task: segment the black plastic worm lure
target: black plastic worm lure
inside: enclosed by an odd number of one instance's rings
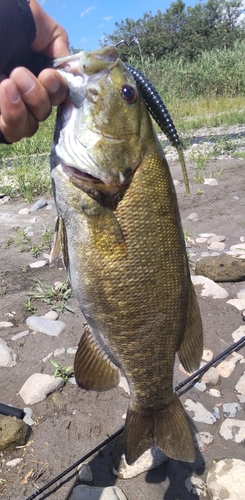
[[[181,142],[175,127],[172,119],[165,105],[157,91],[148,79],[138,70],[126,64],[125,65],[126,67],[136,81],[145,103],[149,111],[153,118],[169,140],[171,144],[175,147],[178,153],[180,162],[181,164],[184,181],[185,186],[186,194],[190,194],[189,184],[188,179],[185,161]]]

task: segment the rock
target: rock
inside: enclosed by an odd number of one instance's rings
[[[32,405],[45,400],[48,395],[49,394],[60,388],[64,385],[64,381],[59,377],[55,377],[47,374],[35,373],[29,377],[21,388],[19,392],[20,395],[26,404]]]
[[[245,243],[240,243],[241,242],[237,243],[237,244],[230,247],[230,251],[233,253],[237,254],[238,255],[242,255],[244,254],[245,256]]]
[[[193,475],[194,476],[188,477],[185,481],[185,486],[187,489],[189,493],[193,493],[193,495],[197,495],[197,498],[200,500],[207,497],[207,489],[206,485],[202,479]]]
[[[158,448],[154,445],[141,456],[131,465],[128,465],[126,462],[124,453],[121,457],[118,468],[113,467],[113,474],[121,479],[127,479],[135,477],[142,473],[158,467],[163,463],[167,461],[168,457]]]
[[[245,237],[243,236],[242,235],[239,239],[243,244],[245,241]]]
[[[202,452],[207,450],[211,445],[213,441],[213,435],[208,432],[200,432],[196,434],[195,433],[194,439],[196,448],[197,448]]]
[[[204,180],[204,184],[206,185],[213,186],[217,186],[218,184],[217,180],[213,178],[208,178]]]
[[[4,321],[0,322],[0,328],[7,328],[15,326],[13,324],[13,323],[7,321]]]
[[[17,458],[12,460],[11,460],[7,462],[6,461],[6,466],[14,467],[15,466],[19,464],[20,464],[23,459],[24,458]]]
[[[65,352],[65,348],[59,348],[54,351],[54,356],[56,357],[64,354]]]
[[[237,353],[231,353],[233,354],[226,359],[221,362],[216,368],[220,376],[221,376],[224,378],[228,378],[234,370],[236,365],[236,364],[240,358],[237,357]]]
[[[235,342],[239,341],[241,338],[245,336],[245,325],[241,325],[243,326],[240,326],[237,330],[232,333],[232,337],[234,341]]]
[[[219,390],[212,388],[208,390],[207,393],[208,394],[211,396],[219,398],[220,396],[221,398],[221,394]]]
[[[191,276],[191,279],[195,287],[197,294],[203,297],[211,297],[215,299],[218,299],[227,298],[228,294],[228,292],[222,288],[213,281],[206,277],[198,275],[199,276]]]
[[[198,215],[196,213],[192,213],[185,219],[189,220],[198,221],[199,219],[198,220]]]
[[[88,463],[83,463],[78,470],[78,475],[77,479],[79,483],[91,483],[93,480],[93,476],[90,467]]]
[[[211,243],[208,247],[209,250],[212,250],[216,252],[222,252],[225,248],[225,244],[221,242],[215,242]]]
[[[73,490],[69,500],[127,500],[127,498],[119,488],[115,486],[108,487],[102,488],[104,487],[95,487],[84,485],[77,485]]]
[[[219,378],[219,374],[216,368],[215,367],[211,367],[205,372],[201,379],[205,384],[214,385],[216,385],[218,382]]]
[[[20,215],[25,215],[29,214],[29,208],[25,207],[27,208],[20,209],[18,212]]]
[[[12,349],[7,346],[6,342],[2,339],[0,339],[0,367],[11,367],[15,365],[16,365],[16,354]]]
[[[214,500],[219,500],[223,499],[228,500],[240,500],[244,498],[245,482],[245,462],[241,460],[237,459],[223,459],[216,463],[208,473],[207,478],[207,489],[211,499]]]
[[[28,265],[32,268],[36,268],[45,267],[43,266],[47,265],[48,262],[45,260],[39,260],[41,261],[36,261]]]
[[[216,233],[200,233],[199,236],[202,237],[207,238],[207,239],[217,235],[214,234]]]
[[[235,307],[240,311],[242,311],[244,309],[245,305],[245,299],[231,299],[227,301],[228,304],[229,302],[229,304],[234,306]]]
[[[20,419],[14,417],[8,416],[0,416],[0,430],[1,428],[0,437],[0,451],[8,449],[12,449],[19,445],[25,445],[29,437],[31,430],[27,424]]]
[[[32,408],[28,407],[25,407],[24,409],[25,415],[23,419],[24,422],[30,426],[31,426],[36,423],[32,420],[31,416],[32,417],[33,416],[33,412]]]
[[[226,237],[222,235],[216,235],[212,236],[211,238],[209,238],[207,243],[210,244],[216,242],[222,242],[226,240]]]
[[[200,238],[196,238],[195,242],[199,244],[204,243],[207,241],[207,238],[199,237]]]
[[[47,201],[44,199],[39,199],[38,201],[31,206],[29,210],[30,212],[31,213],[40,209],[46,206],[47,205]]]
[[[245,299],[245,289],[241,289],[243,290],[239,290],[241,291],[237,293],[237,298],[241,299]]]
[[[58,319],[58,313],[56,311],[52,310],[48,312],[44,315],[40,317],[42,317],[50,320],[55,321]]]
[[[187,411],[194,412],[194,416],[192,417],[194,421],[206,423],[212,425],[216,422],[216,419],[212,413],[207,410],[206,409],[201,403],[192,401],[191,399],[187,399],[185,402],[185,406],[187,410]]]
[[[213,352],[209,349],[204,348],[202,356],[202,359],[207,362],[210,362],[213,358]]]
[[[58,321],[49,320],[45,318],[36,316],[32,316],[28,318],[27,317],[26,323],[28,327],[32,330],[40,332],[50,336],[57,336],[63,332],[66,326],[62,321]]]
[[[210,256],[210,253],[208,252],[202,252],[201,254],[201,258],[205,258]]]
[[[245,371],[242,376],[239,379],[235,387],[235,390],[239,393],[243,395],[245,395]]]
[[[199,260],[196,264],[195,269],[195,274],[198,275],[204,276],[211,279],[216,282],[237,281],[245,280],[245,259],[239,259],[227,254],[223,254],[219,256],[208,256],[204,258]]]
[[[205,392],[206,388],[206,384],[202,381],[200,382],[196,382],[194,385],[195,388],[201,392]]]
[[[235,417],[236,413],[242,409],[242,407],[237,403],[224,403],[222,406],[223,412],[225,417],[231,418]]]
[[[67,349],[67,354],[75,355],[77,351],[78,347],[77,346],[75,347],[71,347]]]
[[[125,377],[121,376],[120,381],[118,385],[119,387],[123,388],[124,391],[128,394],[130,394],[130,391],[128,383]]]
[[[220,427],[219,434],[226,440],[231,440],[237,442],[235,443],[240,443],[244,441],[245,439],[245,420],[241,420],[229,418],[226,418],[222,423]]]
[[[217,420],[221,419],[220,418],[220,413],[219,408],[218,408],[215,406],[212,411],[212,413],[216,419]]]
[[[25,331],[20,332],[14,335],[11,339],[12,341],[17,340],[23,337],[28,335],[29,334],[29,330],[25,330]]]

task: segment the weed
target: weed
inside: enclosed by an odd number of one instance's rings
[[[72,370],[72,366],[64,367],[63,367],[58,363],[56,361],[50,360],[50,361],[56,369],[54,373],[54,377],[60,377],[66,383],[71,375],[73,375],[69,372]]]
[[[32,298],[29,300],[40,300],[50,305],[52,305],[52,309],[63,313],[65,309],[71,312],[75,312],[67,305],[67,303],[71,296],[72,291],[69,285],[68,277],[57,289],[50,285],[43,283],[40,279],[36,280],[36,291],[27,293]]]
[[[36,311],[34,307],[32,307],[31,303],[31,299],[30,299],[25,303],[24,304],[28,311],[31,315],[34,315]]]
[[[198,188],[197,193],[199,195],[203,194],[203,192],[200,188],[199,190]]]
[[[32,244],[31,241],[31,237],[26,234],[24,229],[18,231],[16,235],[14,240],[16,245],[17,245],[19,251],[21,252],[26,251],[30,251],[31,249]]]

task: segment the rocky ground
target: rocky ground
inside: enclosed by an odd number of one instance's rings
[[[81,391],[71,380],[64,384],[53,376],[56,368],[51,361],[65,368],[73,365],[75,349],[80,338],[84,320],[73,297],[65,302],[72,311],[66,309],[62,312],[64,293],[59,295],[59,301],[52,304],[58,307],[58,320],[52,319],[61,329],[54,337],[53,328],[41,334],[42,327],[25,323],[35,308],[35,315],[41,316],[51,311],[53,305],[37,300],[30,300],[29,292],[37,293],[37,282],[56,288],[67,278],[60,262],[49,267],[45,247],[49,232],[54,229],[55,209],[52,199],[48,200],[48,205],[34,212],[19,213],[28,206],[20,197],[0,204],[1,231],[0,236],[1,257],[0,272],[0,323],[2,366],[0,370],[0,402],[20,408],[28,408],[31,433],[26,445],[2,451],[0,466],[0,498],[7,500],[24,500],[120,428],[128,405],[128,395],[122,387],[103,393]],[[93,486],[94,498],[102,498],[102,492],[94,487],[116,487],[121,490],[128,500],[191,500],[208,498],[206,484],[218,479],[209,472],[221,459],[229,459],[224,468],[231,484],[232,466],[244,466],[245,419],[244,406],[245,396],[243,379],[245,348],[227,358],[228,362],[218,366],[209,379],[196,386],[188,386],[182,390],[180,397],[192,421],[193,430],[197,437],[197,451],[195,464],[189,464],[168,460],[157,468],[128,479],[115,478],[111,469],[118,465],[113,451],[114,443],[109,444],[89,460],[90,469],[80,481]],[[202,170],[203,177],[216,179],[216,186],[196,182],[197,166],[190,151],[187,163],[191,186],[191,196],[185,196],[180,166],[176,163],[173,153],[169,151],[171,170],[176,186],[183,227],[186,235],[191,270],[194,275],[195,263],[204,255],[227,253],[234,244],[238,248],[237,252],[243,262],[245,234],[244,159],[232,159],[225,153],[215,160],[210,159]],[[230,282],[222,282],[223,298],[214,298],[215,290],[206,296],[203,284],[196,285],[204,326],[204,362],[219,354],[245,333],[245,324],[243,320],[245,281]],[[23,386],[33,374],[51,376],[45,381],[58,383],[58,387],[46,390],[51,393],[42,401],[35,403],[37,384],[34,380],[34,393],[24,393]],[[58,490],[37,497],[61,500],[68,498],[74,479]],[[175,386],[187,376],[176,363],[174,382]],[[83,490],[71,492],[72,499],[90,498],[88,491]],[[104,498],[125,498],[120,491],[114,488]],[[243,490],[245,474],[239,470],[239,483]],[[29,266],[41,260],[46,262],[42,268]],[[229,301],[233,299],[240,299],[239,309]],[[213,498],[243,498],[222,496]],[[25,228],[28,238],[22,237]],[[212,146],[205,144],[205,151]]]

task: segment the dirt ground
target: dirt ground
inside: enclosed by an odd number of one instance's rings
[[[25,500],[38,488],[40,488],[121,427],[128,403],[128,397],[120,387],[105,393],[87,392],[68,382],[61,390],[49,396],[45,401],[32,406],[34,425],[29,443],[25,447],[2,453],[0,464],[0,498],[7,500]],[[14,327],[0,329],[0,337],[17,353],[17,364],[13,367],[0,369],[1,402],[23,408],[25,405],[18,393],[27,378],[35,372],[54,373],[54,368],[50,362],[42,359],[57,348],[77,346],[83,326],[83,318],[73,297],[68,304],[76,311],[60,313],[58,317],[68,325],[60,337],[50,337],[40,333],[31,334],[16,341],[11,341],[12,335],[27,329],[25,321],[30,314],[24,304],[28,299],[28,292],[36,287],[33,279],[38,278],[52,285],[65,279],[66,275],[60,263],[38,269],[31,269],[28,265],[36,259],[30,252],[20,252],[15,243],[10,243],[10,238],[14,238],[19,230],[33,224],[35,234],[31,239],[35,241],[37,231],[46,227],[54,228],[55,208],[49,211],[45,208],[29,215],[19,215],[17,211],[27,206],[21,197],[0,206],[0,249],[1,253],[0,274],[0,321],[13,321]],[[226,235],[226,248],[238,242],[240,237],[245,235],[244,160],[214,160],[209,166],[219,184],[214,187],[194,184],[194,166],[189,163],[188,170],[191,181],[191,194],[188,198],[184,193],[180,166],[175,163],[171,167],[173,178],[181,181],[177,191],[183,227],[194,240],[203,231]],[[129,480],[118,480],[111,474],[111,455],[113,444],[109,444],[98,454],[91,458],[89,462],[94,478],[93,484],[97,486],[109,486],[115,484],[120,487],[129,500],[193,500],[199,498],[185,487],[185,480],[193,474],[205,481],[208,471],[215,461],[225,458],[239,458],[244,460],[244,443],[238,444],[232,441],[225,441],[218,433],[223,416],[221,410],[221,418],[213,426],[201,423],[192,427],[198,431],[209,431],[214,437],[214,441],[207,451],[197,454],[195,464],[188,464],[170,460],[157,469]],[[234,342],[230,334],[243,324],[241,312],[224,300],[198,297],[204,325],[204,345],[217,355]],[[234,387],[244,370],[244,365],[238,364],[230,378],[221,378],[217,386],[222,395],[222,399],[217,399],[199,391],[193,387],[180,396],[183,403],[187,398],[201,402],[210,412],[216,404],[238,402]],[[229,293],[229,298],[235,298],[237,292],[245,287],[245,283],[224,283],[224,287]],[[62,500],[70,488],[69,483],[57,491],[38,497]],[[54,359],[64,367],[73,364],[73,356],[66,353]],[[37,315],[43,315],[52,307],[37,300],[34,304]],[[184,380],[185,376],[176,367],[174,385]],[[14,467],[6,466],[6,462],[18,457],[23,458],[21,463]],[[199,254],[207,249],[205,243],[191,248]],[[198,214],[198,222],[185,219],[193,212]],[[245,419],[244,407],[236,418]],[[15,310],[14,318],[9,319],[6,315]],[[245,348],[239,352],[245,356]],[[200,187],[203,193],[197,194]],[[34,217],[37,221],[30,223]],[[222,174],[217,177],[222,168]]]

